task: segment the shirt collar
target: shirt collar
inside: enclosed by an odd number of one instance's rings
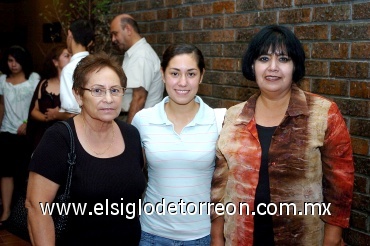
[[[195,99],[195,102],[199,103],[199,109],[193,120],[187,125],[189,126],[202,125],[213,124],[215,119],[214,118],[214,114],[210,114],[213,112],[205,109],[208,107],[199,96],[195,96],[194,101]],[[157,124],[161,125],[163,124],[168,125],[172,125],[173,123],[169,121],[165,111],[164,108],[165,104],[169,102],[169,98],[167,95],[161,102],[154,106],[155,111],[159,112],[158,114],[154,114],[149,120],[150,125],[151,124]]]
[[[77,59],[82,57],[82,58],[90,54],[89,53],[88,51],[82,51],[84,52],[79,52],[75,54],[71,57],[70,62]]]
[[[294,83],[293,82],[291,89],[291,95],[289,103],[286,114],[287,115],[292,116],[290,117],[301,115],[309,115],[309,111],[307,103],[306,96],[303,90],[302,90]],[[238,124],[249,123],[254,116],[257,98],[259,97],[260,93],[261,92],[258,92],[250,97],[245,104],[242,110],[242,111],[236,120],[237,125]]]
[[[142,38],[138,41],[126,51],[125,56],[127,56],[131,57],[131,55],[138,51],[143,44],[147,43],[145,38]]]

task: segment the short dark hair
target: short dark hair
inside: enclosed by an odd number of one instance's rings
[[[140,34],[140,29],[138,23],[132,18],[126,17],[122,17],[120,20],[121,27],[122,31],[126,26],[126,25],[130,25],[134,30],[136,33]]]
[[[22,70],[24,73],[26,79],[28,79],[32,72],[33,66],[33,64],[31,56],[29,52],[24,47],[16,45],[14,45],[7,49],[4,53],[2,57],[1,64],[1,71],[8,76],[12,75],[11,74],[11,71],[8,65],[8,57],[11,56],[22,66]]]
[[[294,66],[293,77],[292,75],[293,82],[298,83],[298,81],[304,77],[305,73],[305,54],[300,41],[294,34],[293,32],[286,27],[278,25],[269,25],[260,30],[252,39],[246,51],[243,56],[242,63],[242,71],[245,78],[252,81],[256,81],[254,70],[252,66],[257,58],[260,56],[268,53],[270,49],[274,52],[278,50],[286,52],[288,56],[292,59]]]
[[[43,68],[40,75],[42,79],[40,80],[53,78],[58,76],[58,69],[56,68],[54,63],[53,60],[57,60],[59,57],[67,47],[66,44],[56,44],[49,50],[46,56],[43,64]]]
[[[88,55],[79,62],[76,67],[73,74],[73,88],[77,94],[82,95],[84,92],[84,90],[81,90],[81,87],[85,87],[87,83],[91,73],[102,68],[106,67],[112,69],[118,76],[120,80],[122,87],[126,87],[127,79],[120,64],[118,62],[116,58],[107,54],[101,50],[100,52]]]
[[[205,65],[204,58],[202,52],[195,45],[184,43],[180,43],[182,44],[172,44],[167,48],[163,54],[161,65],[163,71],[165,71],[170,61],[174,56],[184,54],[194,54],[195,57],[197,61],[197,65],[202,75],[203,71],[204,73]]]
[[[80,44],[84,46],[84,47],[88,47],[89,43],[94,40],[94,36],[95,36],[94,32],[94,28],[92,24],[89,20],[79,19],[77,19],[70,24],[69,30],[72,32],[73,38],[77,44]]]

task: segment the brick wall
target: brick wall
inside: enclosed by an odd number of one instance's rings
[[[282,24],[290,27],[302,42],[307,56],[306,67],[306,76],[302,82],[302,88],[332,98],[339,106],[345,118],[352,137],[356,175],[351,220],[351,227],[344,232],[345,241],[350,245],[370,245],[370,100],[370,1],[318,0],[237,0],[230,1],[194,0],[150,0],[136,1],[114,0],[112,6],[113,14],[128,13],[132,15],[138,20],[142,33],[160,56],[166,47],[171,43],[187,42],[197,45],[206,57],[206,73],[198,94],[212,107],[228,107],[245,100],[257,90],[255,83],[245,80],[241,73],[241,56],[252,36],[264,26],[270,24]]]

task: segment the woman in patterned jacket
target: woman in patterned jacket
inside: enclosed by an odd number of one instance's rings
[[[348,227],[351,207],[354,176],[354,170],[350,137],[342,116],[336,104],[328,99],[302,90],[296,85],[305,74],[305,55],[299,40],[287,27],[272,25],[264,28],[252,39],[243,59],[243,75],[248,79],[256,82],[260,90],[246,101],[232,107],[227,111],[223,127],[217,145],[217,161],[212,183],[212,202],[219,206],[223,205],[226,210],[224,214],[219,210],[215,210],[212,215],[212,245],[343,245],[342,228]]]

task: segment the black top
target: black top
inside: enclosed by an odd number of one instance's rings
[[[136,203],[136,215],[138,211],[138,202],[145,188],[145,179],[142,171],[143,163],[143,157],[139,133],[135,127],[121,121],[117,121],[125,142],[125,151],[120,155],[109,158],[99,158],[92,156],[85,151],[78,140],[73,119],[67,119],[75,135],[76,151],[77,157],[72,179],[71,192],[71,202],[86,204],[85,216],[72,214],[69,221],[71,226],[68,231],[66,245],[137,245],[140,239],[141,229],[138,217],[131,214],[135,206],[128,205],[130,214],[126,214],[126,205],[130,203]],[[68,132],[65,126],[61,124],[54,124],[45,133],[30,162],[30,170],[47,178],[63,187],[66,181],[68,167],[66,162],[69,145],[69,139]],[[97,203],[95,210],[103,215],[94,215],[94,207]]]
[[[258,184],[256,189],[254,211],[256,211],[254,218],[254,246],[267,246],[274,245],[274,240],[273,227],[272,216],[267,214],[265,215],[259,215],[257,212],[257,208],[258,204],[262,203],[266,205],[266,206],[260,206],[259,211],[262,212],[266,212],[266,207],[271,202],[270,195],[270,189],[268,167],[268,154],[271,141],[273,135],[277,127],[267,127],[256,125],[259,139],[261,146],[262,152],[261,165],[259,173],[259,179]]]
[[[48,128],[58,120],[47,121],[49,122],[44,122],[38,121],[33,119],[30,115],[35,105],[37,99],[38,102],[40,113],[46,113],[48,108],[55,108],[61,106],[60,95],[58,94],[48,92],[46,89],[48,85],[48,80],[40,81],[35,90],[31,101],[27,123],[27,136],[30,142],[31,152],[36,148],[47,128]],[[41,96],[42,97],[38,98],[38,93],[41,85]]]

